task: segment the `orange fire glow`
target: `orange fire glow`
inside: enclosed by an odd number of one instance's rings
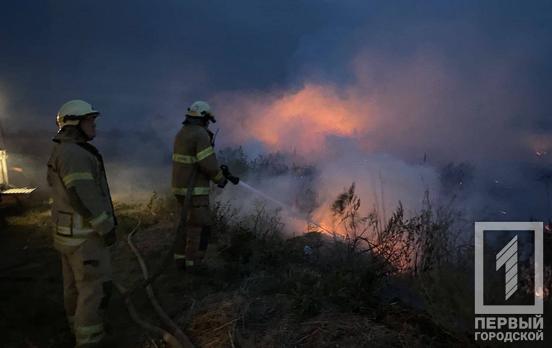
[[[333,215],[329,210],[321,208],[315,213],[316,219],[311,220],[310,224],[311,230],[335,237],[347,243],[352,241],[358,237],[365,238],[368,242],[362,240],[357,246],[358,250],[370,250],[376,255],[386,260],[399,272],[408,271],[415,265],[416,261],[411,255],[412,251],[408,247],[407,242],[404,238],[388,239],[384,241],[379,241],[377,231],[373,228],[369,228],[364,231],[360,225],[356,236],[350,232],[348,233],[346,229]]]
[[[329,136],[356,137],[374,128],[373,117],[376,113],[374,106],[359,96],[353,90],[338,92],[335,87],[315,84],[307,84],[300,90],[274,98],[262,98],[254,102],[236,101],[236,108],[244,109],[244,104],[248,104],[246,108],[246,115],[241,115],[243,128],[234,132],[235,139],[254,139],[260,141],[271,151],[295,151],[301,154],[307,154],[318,153],[325,146],[325,139]]]

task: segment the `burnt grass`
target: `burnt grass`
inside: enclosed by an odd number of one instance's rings
[[[351,243],[316,231],[287,238],[281,232],[281,223],[277,217],[261,209],[248,216],[237,217],[230,206],[218,203],[215,208],[216,223],[206,259],[206,267],[193,273],[180,272],[171,264],[154,284],[156,294],[164,309],[198,347],[460,347],[473,346],[471,326],[473,322],[471,274],[462,267],[451,265],[431,267],[423,272],[397,272],[380,256],[361,248],[351,248]],[[51,227],[46,204],[6,216],[0,235],[1,262],[0,269],[0,317],[1,347],[73,347],[73,339],[65,320],[63,308],[62,283],[59,255],[51,246]],[[157,268],[173,240],[176,211],[173,200],[154,195],[149,203],[129,205],[115,204],[120,223],[118,231],[119,243],[112,249],[114,280],[128,287],[141,279],[140,269],[126,242],[128,233],[140,222],[134,241],[147,262],[151,272]],[[147,333],[132,322],[120,294],[115,293],[109,307],[108,321],[118,347],[163,347],[161,340]],[[132,298],[143,318],[155,324],[160,324],[143,291],[138,291]]]

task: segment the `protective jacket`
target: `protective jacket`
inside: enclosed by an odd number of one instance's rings
[[[91,237],[103,236],[115,228],[116,222],[102,158],[97,149],[86,141],[85,135],[76,126],[65,126],[56,136],[53,140],[55,144],[50,158],[48,162],[48,182],[52,189],[53,200],[52,215],[54,226],[54,244],[57,249],[76,247]]]
[[[219,167],[213,146],[213,135],[207,128],[202,126],[197,121],[188,119],[183,124],[182,128],[177,135],[174,142],[172,182],[172,190],[175,195],[180,196],[186,196],[190,179],[194,166],[197,166],[197,172],[192,190],[192,196],[205,196],[207,199],[210,191],[209,183],[212,181],[217,184],[222,184],[225,180],[222,172]]]
[[[191,183],[191,205],[188,209],[188,215],[179,217],[185,221],[185,235],[179,234],[175,250],[174,257],[178,267],[188,267],[200,264],[206,252],[212,221],[209,206],[210,181],[220,185],[224,184],[226,180],[219,167],[213,146],[213,134],[203,125],[201,120],[188,118],[175,138],[173,157],[173,172],[172,189],[179,203],[185,205],[185,197],[188,193],[188,187]],[[192,184],[190,181],[194,170],[196,170],[195,178]]]

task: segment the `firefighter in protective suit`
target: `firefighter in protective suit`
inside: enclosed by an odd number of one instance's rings
[[[200,264],[205,255],[208,243],[212,221],[209,208],[210,181],[221,187],[226,186],[227,180],[219,167],[214,148],[213,139],[213,133],[208,130],[209,122],[216,122],[208,103],[201,101],[196,101],[187,109],[186,118],[174,141],[172,183],[172,190],[181,206],[186,203],[186,195],[191,195],[191,206],[187,207],[188,216],[180,218],[185,219],[185,236],[181,236],[183,240],[177,240],[174,257],[177,267],[181,269],[194,269]],[[191,192],[187,192],[190,186]]]
[[[52,215],[54,227],[53,238],[55,247],[61,254],[64,291],[64,305],[69,324],[75,336],[77,348],[105,346],[107,340],[103,316],[110,297],[112,286],[111,261],[108,247],[114,244],[116,240],[115,228],[116,222],[102,158],[97,149],[87,142],[95,138],[95,120],[99,113],[89,104],[81,100],[72,100],[62,106],[57,115],[58,134],[52,139],[55,143],[48,164],[48,183],[52,190],[53,198]]]

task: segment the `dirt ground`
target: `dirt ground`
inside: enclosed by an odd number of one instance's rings
[[[57,252],[51,246],[50,227],[46,208],[42,208],[22,215],[7,218],[8,225],[3,225],[0,234],[0,252],[2,256],[0,260],[0,330],[2,334],[2,347],[72,347],[74,343],[66,321],[63,306],[63,296],[60,258]],[[137,347],[142,335],[139,330],[130,324],[128,315],[119,295],[116,294],[109,311],[113,331],[122,334],[121,341],[128,342],[120,347]]]
[[[183,274],[171,265],[155,283],[154,287],[159,301],[168,314],[184,331],[197,347],[362,347],[369,341],[371,346],[382,347],[426,346],[429,341],[435,346],[467,346],[470,341],[450,336],[422,314],[392,305],[370,315],[326,311],[305,320],[293,318],[289,295],[282,293],[277,284],[271,284],[271,275],[260,273],[244,277],[228,273],[217,256],[217,245],[210,245],[207,256],[209,273]],[[63,305],[61,267],[58,253],[52,248],[50,224],[47,205],[43,205],[16,214],[10,213],[0,231],[0,320],[1,346],[11,348],[73,347],[74,342],[66,322]],[[141,212],[132,207],[117,207],[120,225],[118,233],[119,243],[112,248],[114,280],[127,287],[141,279],[140,268],[126,242],[127,235],[136,225]],[[164,347],[163,343],[140,328],[131,320],[120,294],[115,290],[108,312],[108,321],[115,338],[114,347]],[[158,266],[172,239],[173,227],[170,221],[153,221],[142,221],[135,242],[153,272]],[[152,324],[160,323],[142,290],[132,297],[139,313]]]
[[[72,347],[74,342],[65,318],[63,306],[63,295],[61,271],[61,262],[57,251],[52,248],[51,229],[47,207],[43,206],[24,212],[9,212],[1,228],[0,237],[0,328],[2,340],[1,347]],[[116,347],[143,347],[150,337],[131,320],[121,295],[115,289],[107,315],[110,328],[114,335]],[[114,280],[127,287],[140,279],[139,267],[124,240],[126,233],[120,232],[118,245],[112,248]],[[158,281],[165,292],[164,285],[171,284],[166,294],[168,301],[162,299],[169,314],[176,315],[187,305],[184,300],[182,309],[171,305],[173,294],[182,290],[179,286],[178,275],[174,269],[168,269],[166,274],[160,277]],[[143,292],[138,292],[132,297],[136,306],[145,319],[156,319],[152,308]],[[139,244],[148,244],[148,237],[141,241],[138,237],[137,243],[144,251],[145,256],[152,256],[149,250],[155,250]],[[160,254],[161,248],[153,258],[153,263]],[[158,240],[160,236],[153,234],[151,239]],[[170,228],[165,231],[170,232]]]

